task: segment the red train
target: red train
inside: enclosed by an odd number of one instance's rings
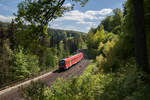
[[[59,69],[67,69],[73,65],[79,62],[83,57],[83,53],[79,53],[75,55],[68,58],[65,58],[59,61]]]

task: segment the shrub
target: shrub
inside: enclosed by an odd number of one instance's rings
[[[57,65],[58,61],[57,55],[56,55],[55,51],[51,49],[47,49],[46,53],[45,57],[46,55],[45,60],[46,58],[45,64],[47,68],[53,67]]]
[[[35,74],[36,73],[40,70],[38,66],[38,61],[37,56],[33,55],[25,55],[27,54],[23,53],[23,49],[18,49],[20,50],[16,50],[16,51],[13,55],[11,60],[12,66],[11,64],[12,76],[14,80],[18,79],[22,79],[27,77],[31,75],[31,74]]]
[[[47,100],[46,97],[47,99],[47,95],[46,91],[48,88],[47,89],[47,84],[46,84],[42,82],[38,81],[36,82],[31,82],[31,86],[26,88],[20,87],[20,89],[22,92],[21,93],[21,97],[25,99],[26,100]]]
[[[34,55],[26,55],[27,62],[28,66],[27,64],[27,69],[29,70],[31,74],[35,74],[40,71],[39,65],[38,56]]]

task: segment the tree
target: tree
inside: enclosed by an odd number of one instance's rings
[[[63,58],[64,50],[64,45],[63,41],[60,41],[59,44],[59,51],[60,49],[59,54],[60,58]]]
[[[136,49],[135,47],[136,60],[137,66],[142,68],[143,70],[144,71],[148,73],[150,73],[150,70],[148,66],[148,62],[147,49],[146,40],[146,36],[144,26],[145,28],[144,24],[145,26],[144,19],[144,9],[143,5],[144,1],[142,0],[132,0],[133,8],[134,9],[133,14],[134,32],[135,30],[135,41]]]
[[[15,36],[16,44],[17,46],[20,45],[25,48],[27,48],[29,52],[31,52],[37,50],[40,46],[41,50],[39,54],[38,54],[40,57],[40,63],[44,62],[43,61],[42,59],[44,55],[44,51],[47,43],[46,44],[46,40],[48,37],[49,36],[47,31],[48,27],[48,23],[53,20],[63,15],[64,13],[65,12],[71,10],[74,6],[74,4],[72,4],[72,7],[68,7],[63,5],[65,1],[74,2],[80,2],[81,5],[83,5],[89,0],[25,0],[18,4],[18,11],[16,15],[15,13],[16,19],[15,17],[15,22],[17,25],[17,30],[20,31],[16,33]],[[58,42],[57,45],[59,42],[58,40]]]
[[[31,74],[29,70],[27,69],[28,65],[26,57],[26,55],[24,54],[22,49],[19,50],[21,51],[14,53],[14,54],[12,58],[12,63],[11,67],[12,73],[12,79],[16,80],[19,79],[23,79]]]
[[[72,5],[72,7],[69,7],[63,6],[64,2],[68,0],[26,0],[19,3],[18,7],[18,11],[16,15],[15,13],[16,18],[17,19],[15,19],[17,23],[22,24],[27,24],[25,23],[36,25],[37,25],[39,29],[40,27],[40,32],[38,33],[44,34],[42,33],[46,34],[47,32],[47,26],[49,21],[53,21],[52,20],[57,18],[58,17],[62,16],[64,12],[70,10],[72,8],[73,8],[74,5]],[[73,3],[73,1],[76,2],[80,2],[82,6],[83,5],[89,0],[71,0]]]
[[[12,56],[11,60],[11,64],[10,68],[11,66],[12,79],[16,80],[19,79],[23,79],[27,77],[28,76],[33,75],[31,74],[36,74],[40,69],[38,63],[39,65],[38,58],[36,55],[26,54],[22,51],[25,51],[21,48],[19,48],[19,49],[15,51],[15,52]]]
[[[9,80],[10,82],[11,74],[9,73],[10,69],[10,61],[12,53],[13,53],[11,49],[10,48],[10,41],[8,37],[9,32],[8,34],[6,26],[3,26],[5,25],[0,23],[0,80],[1,78],[0,83],[0,88],[5,82],[6,84]]]
[[[107,18],[103,20],[101,24],[103,25],[105,30],[109,32],[112,32],[116,34],[120,34],[121,32],[121,26],[123,19],[122,21],[123,17],[123,12],[119,9],[117,8],[113,10],[114,15],[106,17]]]
[[[84,44],[84,42],[80,33],[79,44],[78,42],[79,48],[80,49],[82,49]]]

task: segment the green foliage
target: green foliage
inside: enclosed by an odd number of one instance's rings
[[[9,23],[0,23],[0,47],[2,48],[0,51],[0,76],[1,80],[0,81],[1,85],[0,86],[2,86],[12,81],[18,81],[15,79],[23,79],[35,74],[44,70],[50,70],[56,66],[58,65],[58,60],[59,62],[60,58],[67,57],[78,50],[83,48],[86,47],[85,40],[86,42],[86,34],[80,32],[72,31],[60,30],[54,29],[50,31],[48,30],[49,37],[47,36],[43,37],[36,35],[38,34],[40,30],[36,30],[36,26],[35,25],[21,26],[20,25],[18,29],[18,23],[17,25],[12,22],[11,24]],[[62,53],[58,52],[60,46],[61,48],[62,46]],[[70,34],[72,38],[68,40],[69,35]],[[61,45],[60,41],[62,41],[63,45]],[[22,48],[20,52],[19,48],[22,47]],[[52,32],[52,34],[49,33]]]
[[[107,51],[108,52],[108,50],[106,51],[106,48],[107,50],[109,48],[114,46],[115,42],[118,40],[118,36],[112,33],[106,32],[105,31],[103,27],[103,25],[101,25],[96,29],[96,33],[93,33],[91,30],[88,34],[88,44],[87,42],[88,48],[89,56],[93,58],[96,58],[96,56],[102,54],[104,56],[106,56],[106,53]]]
[[[40,71],[38,57],[35,55],[26,55],[27,63],[28,64],[27,68],[30,72],[32,74],[38,74],[36,73]]]
[[[62,58],[63,58],[64,49],[64,45],[63,41],[60,41],[59,46],[59,57]]]
[[[74,6],[73,4],[72,7],[68,7],[64,6],[63,5],[66,0],[50,0],[52,1],[46,0],[25,0],[21,2],[18,5],[18,10],[17,14],[13,14],[16,16],[15,21],[17,25],[18,23],[18,26],[17,28],[21,27],[19,28],[23,30],[25,29],[22,29],[22,27],[27,24],[32,26],[33,25],[35,29],[32,28],[32,31],[35,31],[35,33],[33,32],[31,32],[31,35],[36,33],[36,36],[40,36],[38,35],[44,36],[48,35],[47,29],[48,27],[48,23],[54,19],[56,19],[58,17],[62,16],[64,12],[71,10]],[[83,5],[89,0],[72,0],[69,2],[80,2],[81,4],[82,5]]]
[[[0,39],[0,49],[1,47],[0,52],[0,88],[1,86],[2,85],[7,82],[9,82],[11,80],[11,76],[9,72],[10,72],[10,62],[13,52],[10,48],[10,46],[9,48],[10,43],[9,39],[4,40],[6,39]]]
[[[77,2],[81,4],[81,6],[84,6],[88,0],[70,0],[68,1],[72,3],[72,7],[68,7],[64,6],[64,2],[69,0],[24,0],[19,3],[18,7],[18,11],[15,15],[15,19],[14,21],[13,19],[11,23],[4,23],[0,22],[0,77],[0,87],[12,81],[16,82],[17,79],[23,79],[35,74],[44,70],[49,70],[57,66],[59,58],[67,57],[71,54],[75,52],[79,49],[86,47],[85,40],[86,42],[86,34],[82,33],[82,32],[53,29],[48,28],[48,22],[59,17],[63,15],[63,13],[72,9]],[[71,39],[69,39],[69,36],[71,36]],[[62,52],[58,52],[59,49]]]
[[[27,60],[25,56],[26,55],[24,55],[22,50],[20,50],[20,51],[14,54],[12,60],[13,64],[12,65],[12,70],[13,74],[12,72],[13,78],[14,79],[16,79],[25,78],[25,77],[30,75],[31,74],[27,69],[28,63],[27,65]]]
[[[27,96],[28,98],[32,98],[35,97],[35,98],[31,100],[39,100],[40,97],[45,98],[45,100],[61,100],[59,99],[66,100],[84,100],[82,99],[91,100],[121,100],[119,99],[128,100],[149,100],[150,95],[149,94],[150,86],[141,80],[142,77],[147,77],[149,76],[144,76],[143,72],[137,70],[137,68],[135,66],[135,62],[133,59],[129,59],[131,60],[122,68],[116,73],[97,73],[96,75],[94,70],[95,68],[96,67],[94,63],[91,63],[86,69],[82,75],[77,78],[77,77],[72,78],[71,80],[67,81],[63,79],[57,79],[56,83],[52,85],[51,89],[43,88],[43,86],[41,87],[35,88],[41,84],[33,84],[36,86],[32,86],[28,88],[24,89],[23,94]],[[40,95],[38,91],[44,89],[44,90]],[[32,90],[32,92],[31,92],[28,90]],[[34,96],[37,95],[36,97]],[[44,93],[44,97],[43,95]]]
[[[17,48],[18,46],[18,45],[23,47],[27,49],[26,50],[31,52],[32,51],[33,51],[37,48],[39,47],[38,41],[39,39],[38,35],[40,30],[35,28],[37,27],[35,25],[31,25],[27,26],[28,27],[22,26],[22,28],[21,25],[18,26],[17,24],[16,27],[17,27],[21,27],[21,29],[19,31],[19,28],[18,28],[18,32],[17,30],[14,35],[15,44],[14,44]]]
[[[104,26],[105,31],[107,31],[105,37],[105,41],[99,42],[99,46],[97,46],[96,47],[97,43],[93,42],[94,34],[95,34],[99,33],[95,31],[97,31],[99,27],[95,30],[91,30],[88,35],[89,37],[93,37],[88,39],[88,45],[89,51],[92,55],[93,51],[91,50],[94,49],[99,51],[100,53],[97,54],[96,60],[96,64],[101,74],[111,74],[110,79],[111,77],[112,81],[104,87],[104,92],[101,94],[99,94],[99,99],[104,100],[118,100],[122,99],[129,100],[148,100],[149,96],[147,92],[148,90],[149,92],[150,87],[147,83],[143,78],[148,78],[145,73],[141,72],[140,69],[136,68],[135,61],[135,53],[134,55],[135,49],[134,41],[133,20],[132,18],[133,14],[133,8],[131,2],[131,0],[127,0],[125,4],[124,5],[124,16],[118,9],[114,10],[114,15],[110,16],[103,20],[101,24]],[[149,30],[148,26],[149,26],[148,22],[149,18],[146,16],[149,16],[148,5],[148,0],[145,0],[144,9],[145,7],[145,16],[146,22],[145,26],[146,30],[146,34],[149,36]],[[149,37],[148,37],[147,38],[147,42],[149,45]],[[118,35],[114,35],[114,33],[116,34]],[[111,32],[113,33],[108,33]],[[149,46],[148,49],[149,51]],[[95,85],[98,86],[100,85]]]
[[[46,56],[46,51],[45,50],[50,47],[50,46],[55,48],[58,47],[61,52],[58,54],[56,55],[60,58],[62,58],[67,55],[68,56],[70,52],[72,53],[76,51],[78,48],[79,43],[75,43],[73,39],[70,40],[74,42],[70,44],[74,44],[75,46],[68,48],[70,47],[65,47],[67,53],[64,53],[64,49],[63,51],[64,46],[63,45],[60,41],[64,41],[68,34],[66,33],[61,34],[60,35],[61,31],[57,37],[54,32],[49,32],[48,26],[48,22],[59,17],[63,15],[63,13],[67,11],[72,9],[75,6],[69,7],[71,8],[64,6],[63,5],[66,0],[50,0],[52,1],[46,0],[43,1],[39,0],[26,0],[19,3],[18,7],[18,11],[16,15],[15,13],[16,19],[15,17],[15,22],[17,29],[17,30],[14,35],[14,37],[16,48],[21,45],[24,49],[25,48],[28,53],[34,54],[39,56],[39,64],[41,68],[41,70],[45,70],[45,66],[49,66],[48,60],[50,57],[53,59],[52,56]],[[69,2],[78,2],[82,3],[82,5],[86,3],[89,0],[72,0]],[[51,44],[49,40],[51,36],[53,38]],[[53,35],[53,33],[56,36],[55,40]],[[54,63],[52,64],[53,61],[52,60],[51,65],[55,65]],[[38,13],[37,11],[38,9]]]
[[[44,83],[39,81],[37,82],[31,82],[31,87],[27,87],[26,89],[22,87],[20,87],[20,90],[22,90],[21,96],[23,96],[21,97],[26,99],[24,100],[47,100],[46,97],[47,99],[45,90],[47,89],[47,85]]]
[[[149,100],[150,96],[149,93],[150,89],[149,80],[149,75],[148,75],[140,70],[140,69],[136,67],[135,61],[135,57],[134,53],[135,49],[134,42],[133,21],[132,17],[133,15],[133,8],[131,2],[131,0],[127,0],[125,4],[124,5],[124,12],[123,14],[121,10],[117,9],[114,10],[114,15],[110,16],[103,20],[101,24],[95,29],[92,28],[88,34],[88,42],[87,40],[88,48],[88,52],[91,57],[96,58],[96,61],[88,66],[84,73],[80,76],[79,77],[75,77],[68,81],[62,79],[58,79],[54,85],[52,86],[50,90],[45,90],[47,93],[46,98],[47,96],[47,100],[58,100],[62,99],[69,100],[84,100],[82,99],[91,100],[145,100]],[[149,8],[149,0],[144,0],[145,16],[146,23],[145,27],[147,36],[147,43],[149,44]],[[149,52],[149,47],[148,49],[148,54]]]
[[[57,49],[55,48],[48,48],[46,54],[45,58],[46,56],[46,62],[45,63],[47,68],[51,68],[57,65],[58,61],[58,58],[56,54],[57,54]]]
[[[32,75],[30,74],[34,74],[36,73],[40,70],[38,66],[38,61],[37,56],[31,55],[25,55],[27,54],[23,53],[23,49],[20,49],[18,50],[14,53],[12,57],[12,62],[11,60],[12,64],[11,67],[13,80],[20,79],[22,79],[26,77]]]
[[[104,27],[105,30],[109,32],[112,32],[116,34],[120,34],[121,32],[121,27],[123,20],[123,14],[121,10],[117,8],[118,9],[114,9],[114,11],[113,9],[114,15],[106,17],[101,23]]]
[[[123,100],[137,100],[135,99],[142,100],[148,100],[149,97],[146,92],[148,89],[149,91],[149,86],[147,85],[148,86],[146,90],[143,86],[145,84],[140,78],[142,77],[138,75],[142,73],[140,71],[139,73],[135,67],[136,66],[131,64],[131,62],[128,66],[128,64],[125,66],[126,68],[122,70],[116,74],[117,73],[112,74],[112,76],[108,78],[112,78],[112,81],[108,84],[105,86],[105,90],[104,91],[101,95],[100,98],[103,100],[107,99],[108,100],[113,100],[111,99],[119,100],[123,98]],[[141,93],[142,91],[146,94]],[[139,97],[141,98],[138,98]]]
[[[88,34],[88,46],[89,52],[88,50],[89,54],[89,55],[93,55],[89,57],[91,57],[94,58],[97,54],[98,53],[97,50],[99,46],[100,42],[103,42],[105,37],[104,33],[105,33],[102,25],[99,30],[98,28],[96,31],[96,33],[93,33],[91,30]]]
[[[50,1],[46,0],[43,1],[39,0],[24,0],[26,1],[22,1],[18,6],[18,11],[16,16],[17,16],[16,20],[21,22],[25,23],[26,20],[29,23],[43,25],[47,25],[49,21],[51,21],[53,19],[57,18],[57,17],[62,15],[65,9],[66,10],[68,9],[62,6],[64,2],[65,1],[55,0]]]
[[[121,10],[119,9],[115,9],[113,10],[114,14],[115,15],[113,15],[106,17],[96,29],[91,29],[88,34],[88,44],[87,42],[90,57],[93,58],[97,58],[95,57],[101,54],[104,56],[106,56],[106,52],[109,52],[105,50],[107,49],[105,48],[113,47],[115,43],[118,39],[118,35],[121,35],[121,28],[123,21],[122,23],[123,19],[123,14]]]

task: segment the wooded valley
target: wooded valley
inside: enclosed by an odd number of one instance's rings
[[[73,77],[69,80],[65,80],[62,78],[58,78],[56,82],[49,89],[46,83],[41,82],[37,82],[33,83],[30,87],[25,88],[21,88],[22,92],[22,96],[27,100],[149,100],[150,96],[149,92],[150,90],[150,65],[149,67],[150,58],[150,0],[126,0],[123,5],[123,10],[118,8],[114,9],[112,14],[103,19],[100,23],[97,28],[91,28],[87,34],[81,32],[51,29],[47,27],[49,21],[62,15],[63,12],[71,9],[62,7],[65,0],[59,0],[63,2],[56,3],[60,9],[52,9],[46,13],[45,18],[41,17],[37,18],[30,12],[30,7],[27,6],[28,2],[24,2],[20,3],[19,9],[17,15],[17,19],[11,23],[0,23],[0,45],[2,49],[0,49],[0,81],[1,87],[4,83],[13,81],[17,79],[23,79],[35,74],[41,71],[50,69],[57,65],[59,59],[66,57],[72,54],[81,49],[86,48],[88,56],[91,60],[91,62],[82,75],[78,77]],[[41,3],[40,1],[32,3],[44,8],[45,6],[40,5],[45,5],[47,0]],[[85,5],[88,0],[71,0],[82,3],[80,5]],[[24,25],[24,19],[32,24]],[[29,12],[31,16],[24,15]],[[42,11],[40,14],[43,15]],[[50,15],[52,16],[48,16],[47,13]],[[34,14],[38,15],[39,13]]]
[[[30,26],[24,26],[24,29],[20,31],[17,27],[13,22],[11,23],[2,23],[1,21],[0,26],[0,41],[1,46],[0,57],[0,79],[1,77],[0,83],[0,87],[2,87],[9,84],[10,83],[14,83],[21,80],[29,77],[39,73],[43,71],[52,69],[58,65],[58,61],[63,58],[66,57],[70,56],[72,54],[77,53],[77,50],[84,48],[86,48],[85,42],[86,40],[86,33],[84,33],[73,31],[69,31],[53,29],[48,29],[48,36],[46,37],[36,37],[31,35],[34,35],[30,33],[31,30],[29,30]],[[22,33],[23,30],[28,31],[23,34]]]

